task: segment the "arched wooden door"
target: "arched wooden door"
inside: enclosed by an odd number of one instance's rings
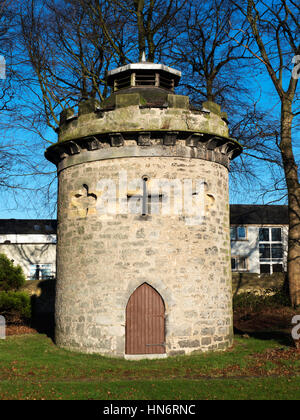
[[[165,306],[163,300],[157,291],[146,283],[144,283],[134,291],[128,302],[126,310],[126,354],[161,354],[165,353]]]

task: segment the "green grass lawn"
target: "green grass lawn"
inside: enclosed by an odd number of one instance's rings
[[[300,399],[300,355],[276,336],[264,336],[248,339],[236,337],[234,349],[224,352],[174,357],[166,359],[140,361],[136,362],[98,356],[81,354],[57,348],[46,335],[35,334],[9,337],[5,340],[0,340],[0,399],[146,399],[171,400],[182,399]]]

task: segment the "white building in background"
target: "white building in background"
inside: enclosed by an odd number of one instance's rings
[[[14,264],[22,267],[27,280],[50,279],[55,277],[56,267],[56,220],[34,220],[12,219],[0,219],[0,253],[5,254],[9,259],[13,260]]]
[[[231,235],[232,269],[233,271],[263,274],[271,274],[286,271],[287,267],[288,233],[288,210],[287,206],[239,205],[231,205]]]
[[[287,265],[288,231],[288,211],[287,206],[241,205],[231,205],[231,234],[232,268],[233,272],[244,272],[264,274],[286,271]],[[21,265],[28,280],[47,279],[55,278],[56,266],[56,220],[34,220],[12,219],[0,219],[0,253],[4,253],[16,264]]]

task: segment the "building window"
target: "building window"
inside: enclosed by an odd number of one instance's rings
[[[260,257],[260,261],[269,260],[270,260],[271,256],[271,248],[270,244],[260,244],[259,247]]]
[[[271,268],[270,264],[260,264],[260,273],[263,274],[271,274]]]
[[[283,264],[274,264],[272,266],[273,270],[273,274],[274,273],[284,272],[284,268]]]
[[[260,274],[271,274],[284,271],[283,260],[282,228],[259,228],[259,242],[260,264]]]
[[[237,256],[233,256],[231,259],[231,265],[232,271],[247,271],[247,258],[245,257]]]
[[[238,241],[247,240],[247,227],[243,226],[239,226],[235,227],[231,227],[230,232],[232,241]]]
[[[31,264],[30,267],[30,280],[44,280],[53,279],[54,277],[53,269],[52,264]]]
[[[273,228],[271,229],[272,237],[272,242],[282,242],[282,232],[281,228]]]
[[[259,238],[260,242],[281,242],[282,240],[282,232],[281,228],[260,228],[259,233]]]

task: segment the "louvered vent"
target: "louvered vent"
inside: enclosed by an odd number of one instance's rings
[[[135,76],[135,86],[155,86],[156,84],[156,77],[155,73],[151,72],[153,73],[136,73]]]
[[[131,86],[131,75],[129,74],[128,76],[121,78],[119,78],[115,79],[115,84],[114,88],[115,92],[117,90],[128,88]]]
[[[160,74],[159,77],[159,82],[160,87],[165,88],[163,89],[173,90],[174,88],[174,79],[171,79],[164,77]]]
[[[136,72],[123,77],[117,77],[114,82],[114,92],[119,90],[137,86],[154,86],[169,90],[174,90],[174,78],[168,78],[159,73],[149,72]]]

